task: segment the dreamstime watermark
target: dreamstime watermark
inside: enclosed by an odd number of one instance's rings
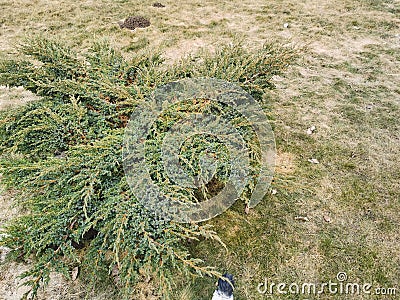
[[[348,275],[344,272],[339,272],[337,275],[335,280],[329,280],[328,282],[316,283],[305,282],[301,283],[294,282],[290,283],[279,282],[281,283],[270,282],[266,277],[264,282],[258,284],[257,289],[258,293],[266,296],[290,294],[313,295],[327,294],[338,295],[358,295],[362,294],[373,295],[388,295],[392,296],[396,295],[397,289],[394,287],[386,288],[388,287],[375,287],[370,283],[359,283],[348,281]]]
[[[250,124],[258,142],[260,167],[256,183],[252,190],[252,194],[248,204],[250,208],[255,207],[263,198],[267,191],[273,177],[275,158],[275,141],[272,129],[261,107],[249,94],[239,87],[223,80],[206,78],[190,78],[166,84],[157,88],[149,98],[133,112],[125,131],[123,147],[123,161],[125,174],[128,183],[136,198],[148,209],[167,219],[179,222],[198,222],[210,219],[220,214],[229,208],[239,197],[251,179],[250,173],[251,153],[242,134],[227,116],[210,113],[189,113],[173,124],[168,124],[168,132],[164,132],[160,158],[163,164],[164,174],[173,185],[189,189],[195,189],[206,182],[191,177],[181,165],[180,152],[185,142],[195,136],[212,136],[224,145],[229,152],[229,176],[228,181],[218,193],[210,199],[197,203],[181,201],[171,197],[152,180],[146,158],[146,140],[152,132],[153,126],[164,112],[189,100],[198,99],[205,99],[230,107]],[[200,169],[212,174],[216,169],[216,162],[211,156],[205,153],[199,157]],[[209,180],[213,176],[206,176]]]

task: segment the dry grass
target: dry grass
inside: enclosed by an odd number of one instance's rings
[[[278,165],[273,187],[278,193],[270,196],[248,215],[244,215],[242,206],[239,202],[229,211],[211,221],[228,247],[228,252],[210,243],[201,242],[192,246],[193,253],[219,268],[234,273],[237,281],[236,299],[262,299],[255,287],[267,277],[274,282],[324,282],[335,280],[337,272],[347,272],[350,282],[369,282],[375,287],[397,287],[399,295],[400,235],[399,231],[400,189],[400,75],[399,71],[400,51],[400,2],[396,0],[342,0],[338,1],[316,0],[297,1],[291,0],[264,1],[258,0],[228,1],[163,1],[165,8],[153,8],[152,2],[134,1],[32,1],[21,0],[0,2],[1,49],[4,55],[16,55],[15,44],[25,35],[50,34],[69,41],[77,48],[84,49],[94,39],[108,39],[128,56],[136,51],[149,51],[155,47],[163,47],[167,60],[172,61],[201,47],[213,49],[219,40],[230,41],[237,35],[241,36],[250,47],[272,40],[309,47],[300,65],[292,67],[284,77],[276,78],[276,90],[265,95],[266,108],[270,111],[277,141]],[[209,299],[214,287],[214,279],[206,278],[193,282],[189,279],[183,279],[182,287],[177,287],[177,299]],[[119,29],[117,21],[128,16],[138,14],[150,18],[153,26],[133,32]],[[1,108],[8,101],[29,97],[24,90],[2,90],[0,92]],[[391,299],[390,296],[359,295],[356,299]],[[324,295],[319,299],[348,299],[348,295]],[[282,295],[281,299],[303,299],[300,295]],[[310,136],[305,132],[312,124],[318,129]],[[308,216],[309,222],[296,221],[296,216]],[[0,286],[8,285],[14,279],[4,278]],[[0,291],[0,299],[11,299],[6,292]],[[315,165],[308,162],[309,158],[317,158],[320,163]],[[79,299],[64,294],[64,299]]]

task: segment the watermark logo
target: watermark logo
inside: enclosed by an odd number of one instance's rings
[[[210,219],[224,212],[239,198],[245,188],[254,177],[250,172],[250,165],[252,161],[252,155],[258,155],[260,166],[256,182],[251,188],[252,193],[247,206],[254,208],[262,199],[267,192],[273,176],[275,156],[275,144],[274,135],[262,108],[251,96],[238,86],[222,80],[206,78],[185,79],[158,87],[145,103],[136,108],[132,114],[125,131],[123,147],[123,158],[125,174],[129,185],[136,198],[148,209],[167,219],[179,222],[198,222]],[[184,164],[185,160],[181,153],[188,141],[201,137],[216,140],[224,146],[229,155],[228,163],[229,175],[227,181],[219,192],[210,199],[197,202],[189,202],[175,197],[157,184],[151,174],[146,156],[148,155],[146,143],[154,131],[154,126],[162,115],[172,107],[179,107],[181,103],[194,99],[201,99],[221,104],[243,117],[250,126],[256,138],[258,147],[258,153],[252,152],[243,136],[240,130],[240,124],[234,124],[228,114],[189,112],[175,119],[171,117],[163,132],[159,158],[162,162],[164,181],[177,188],[192,189],[197,189],[207,184],[214,176],[218,168],[218,163],[211,147],[205,147],[198,158],[198,168],[202,171],[199,176],[191,176]]]
[[[389,295],[394,296],[398,290],[394,287],[387,288],[385,287],[375,287],[370,283],[361,283],[348,281],[348,275],[344,272],[339,272],[336,276],[336,280],[329,280],[328,282],[316,283],[307,282],[301,283],[294,282],[290,283],[282,283],[284,282],[277,283],[270,281],[266,278],[265,278],[264,282],[258,284],[257,291],[260,294],[268,296],[277,295],[293,294],[300,295],[317,295],[321,294],[344,295],[358,295],[362,294],[371,295]]]

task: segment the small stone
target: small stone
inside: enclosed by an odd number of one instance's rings
[[[331,220],[330,216],[326,215],[324,215],[323,218],[325,222],[330,223],[331,221]]]

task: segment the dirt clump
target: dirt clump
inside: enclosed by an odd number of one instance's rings
[[[155,7],[159,8],[163,8],[166,6],[161,3],[157,2],[155,4],[154,2],[152,6]]]
[[[149,20],[141,16],[129,16],[129,17],[124,20],[124,21],[119,23],[121,30],[122,28],[126,28],[132,30],[133,30],[136,28],[144,28],[150,26],[150,24],[151,24]]]

